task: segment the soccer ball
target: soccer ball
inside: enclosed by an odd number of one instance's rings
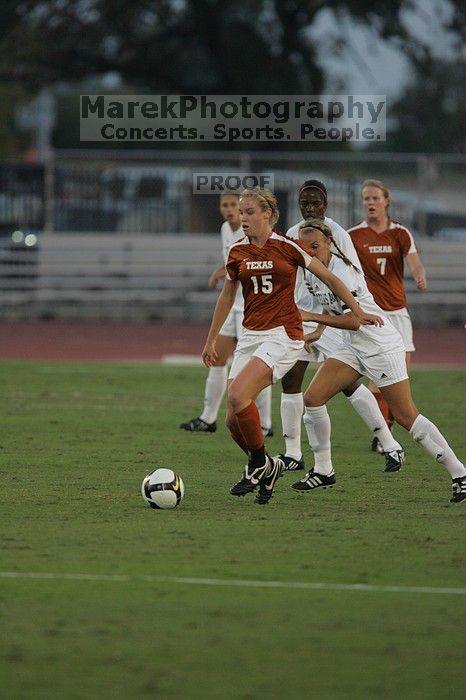
[[[158,509],[172,509],[178,506],[184,495],[184,484],[182,480],[173,470],[166,468],[159,468],[146,476],[142,482],[141,489],[142,496],[145,501],[151,508]]]

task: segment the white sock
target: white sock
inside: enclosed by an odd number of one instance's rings
[[[402,449],[401,445],[395,440],[381,412],[378,404],[373,393],[364,385],[360,384],[356,390],[351,396],[347,397],[353,407],[363,420],[380,443],[384,452],[388,452]]]
[[[432,455],[436,460],[445,466],[453,479],[466,475],[466,468],[458,459],[445,439],[436,426],[427,418],[419,414],[413,424],[409,432],[415,441],[420,443],[428,453]]]
[[[297,460],[302,459],[301,436],[301,424],[304,408],[303,393],[292,394],[282,393],[281,398],[280,411],[281,417],[282,429],[286,447],[285,454]]]
[[[334,473],[331,458],[331,445],[330,441],[331,429],[330,419],[325,405],[318,407],[305,407],[304,420],[309,442],[314,454],[315,463],[314,468],[316,472],[328,476]]]
[[[255,401],[257,407],[260,415],[260,419],[261,427],[268,430],[272,427],[272,411],[271,407],[272,399],[272,386],[270,385],[261,391],[256,398]]]
[[[210,367],[205,385],[204,404],[203,411],[200,418],[207,423],[213,423],[217,418],[221,403],[227,387],[228,371],[227,366]]]

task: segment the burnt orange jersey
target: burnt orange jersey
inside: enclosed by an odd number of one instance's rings
[[[394,221],[390,222],[389,228],[380,234],[375,231],[365,221],[348,230],[356,250],[366,279],[367,285],[376,302],[383,310],[390,311],[401,309],[407,306],[407,302],[403,280],[404,272],[404,259],[409,253],[417,252],[412,235],[405,227]]]
[[[246,237],[233,244],[230,249],[226,267],[229,280],[240,280],[244,298],[244,327],[250,330],[267,330],[281,326],[284,327],[291,340],[303,340],[302,321],[294,300],[294,292],[297,268],[308,266],[312,258],[301,244],[273,231],[263,248],[257,246]]]

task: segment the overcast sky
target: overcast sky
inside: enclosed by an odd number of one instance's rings
[[[354,23],[337,24],[332,11],[323,9],[312,29],[311,36],[319,45],[321,59],[328,78],[328,89],[337,92],[337,78],[343,78],[346,92],[357,94],[385,94],[390,98],[398,97],[409,80],[410,76],[409,64],[401,52],[388,42],[384,42],[377,37],[374,31]],[[452,39],[446,31],[440,29],[441,24],[449,19],[452,11],[449,0],[416,0],[416,11],[403,11],[402,20],[413,36],[427,42],[439,56],[447,56],[451,51]],[[349,38],[349,48],[343,51],[342,56],[335,56],[334,51],[330,50],[331,40],[342,34]]]

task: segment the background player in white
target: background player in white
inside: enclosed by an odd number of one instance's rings
[[[404,265],[405,261],[419,290],[425,290],[427,285],[425,271],[419,256],[412,236],[409,230],[397,222],[391,220],[389,214],[390,192],[383,182],[376,180],[365,180],[362,185],[361,192],[366,219],[348,231],[357,252],[368,287],[379,307],[383,310],[402,337],[405,345],[408,371],[410,366],[410,353],[414,351],[412,323],[407,309],[407,302],[404,284]],[[368,386],[374,394],[386,421],[391,429],[394,420],[387,403],[382,394],[371,381]],[[381,451],[377,437],[373,437],[371,448],[375,451]]]
[[[304,395],[305,409],[305,423],[309,441],[314,453],[315,465],[303,479],[293,484],[292,488],[298,491],[309,491],[322,486],[332,486],[336,480],[331,458],[330,421],[326,407],[327,401],[349,384],[364,375],[371,379],[384,395],[397,422],[409,431],[414,440],[420,443],[431,456],[446,467],[452,478],[452,493],[451,502],[458,503],[466,500],[466,470],[436,426],[419,412],[413,401],[407,370],[404,344],[401,336],[385,315],[383,327],[362,326],[359,321],[342,301],[338,299],[322,280],[312,274],[312,286],[323,307],[323,314],[302,312],[302,318],[343,329],[344,343],[328,357],[314,377]],[[363,275],[348,259],[332,253],[332,234],[330,229],[322,224],[318,230],[306,222],[301,229],[300,237],[321,262],[350,289],[362,310],[383,316],[383,311],[378,307],[369,291]]]
[[[304,323],[306,346],[296,363],[282,379],[282,391],[280,408],[283,433],[286,447],[285,453],[278,455],[284,463],[284,470],[289,471],[304,469],[301,441],[301,424],[304,408],[302,389],[302,384],[305,372],[310,363],[314,365],[322,362],[341,342],[341,335],[340,331],[322,326],[318,328],[317,323]],[[299,189],[298,201],[303,221],[288,229],[287,236],[295,239],[299,239],[299,228],[305,219],[314,219],[323,221],[331,228],[334,240],[340,252],[344,253],[348,259],[360,268],[358,257],[348,234],[340,225],[325,215],[327,207],[327,189],[320,180],[306,180]],[[384,418],[371,392],[357,380],[342,391],[374,435],[378,435],[386,460],[385,471],[392,472],[399,470],[404,459],[403,450],[386,429]],[[309,312],[319,313],[322,309],[316,297],[310,293],[306,285],[309,273],[301,268],[298,272],[295,297],[297,305]]]
[[[244,304],[241,288],[238,288],[234,304],[219,334],[216,345],[217,357],[214,365],[210,367],[205,386],[203,411],[199,416],[181,424],[179,428],[194,432],[215,432],[217,428],[217,418],[221,403],[227,387],[228,371],[227,365],[229,359],[235,350],[236,344],[242,333],[242,327]],[[220,199],[220,212],[225,220],[221,228],[222,254],[223,264],[211,273],[208,283],[209,288],[214,289],[219,281],[224,279],[226,274],[225,265],[231,245],[244,236],[239,211],[239,194],[221,194]],[[269,437],[273,435],[271,410],[272,388],[268,387],[256,398],[264,436]]]

